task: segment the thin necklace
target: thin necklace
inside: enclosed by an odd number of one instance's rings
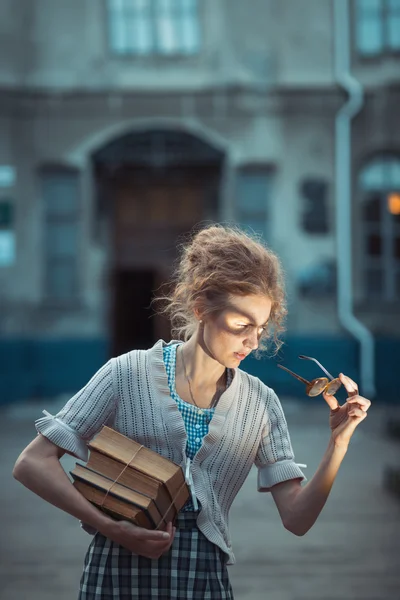
[[[185,360],[184,361],[183,349],[181,345],[180,349],[180,353],[182,360],[184,371],[185,377],[188,383],[189,390],[191,398],[198,412],[198,415],[203,415],[205,410],[198,406],[198,405],[195,400],[192,390],[190,380],[187,374]],[[220,395],[216,392],[213,398],[209,407],[206,408],[213,408],[214,404],[215,404],[217,399],[219,399]]]

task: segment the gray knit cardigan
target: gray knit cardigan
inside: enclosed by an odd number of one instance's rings
[[[273,485],[286,480],[306,478],[295,461],[285,417],[280,403],[275,393],[258,379],[239,369],[235,369],[232,383],[221,396],[201,447],[190,464],[185,452],[187,437],[183,420],[176,402],[171,398],[163,356],[164,341],[160,340],[150,350],[134,350],[108,361],[77,394],[73,396],[59,413],[53,416],[45,411],[46,416],[35,422],[37,431],[62,448],[85,462],[88,457],[87,444],[105,424],[182,466],[184,473],[189,474],[193,495],[202,503],[197,522],[199,528],[208,539],[220,547],[228,556],[228,564],[235,563],[228,527],[229,509],[254,463],[258,469],[258,491],[269,491]]]

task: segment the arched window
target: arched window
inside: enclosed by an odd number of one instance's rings
[[[400,157],[392,155],[381,155],[368,163],[360,172],[359,183],[362,195],[362,230],[364,277],[364,288],[366,295],[377,297],[390,302],[400,298]]]

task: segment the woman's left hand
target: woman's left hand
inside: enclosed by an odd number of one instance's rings
[[[357,426],[366,418],[368,409],[371,405],[371,401],[359,395],[357,384],[350,378],[341,373],[339,377],[347,391],[348,397],[345,404],[341,406],[335,396],[331,396],[323,394],[325,400],[331,409],[330,416],[330,426],[332,433],[332,437],[336,445],[347,447],[354,432]]]

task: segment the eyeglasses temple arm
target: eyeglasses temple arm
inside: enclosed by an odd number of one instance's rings
[[[290,374],[296,378],[300,381],[308,385],[311,383],[298,375],[292,371],[285,367],[279,364],[277,366],[282,369],[286,371]]]
[[[322,365],[317,359],[310,357],[302,355],[299,355],[300,360],[301,359],[305,359],[314,361],[322,370],[332,381],[334,378]]]

